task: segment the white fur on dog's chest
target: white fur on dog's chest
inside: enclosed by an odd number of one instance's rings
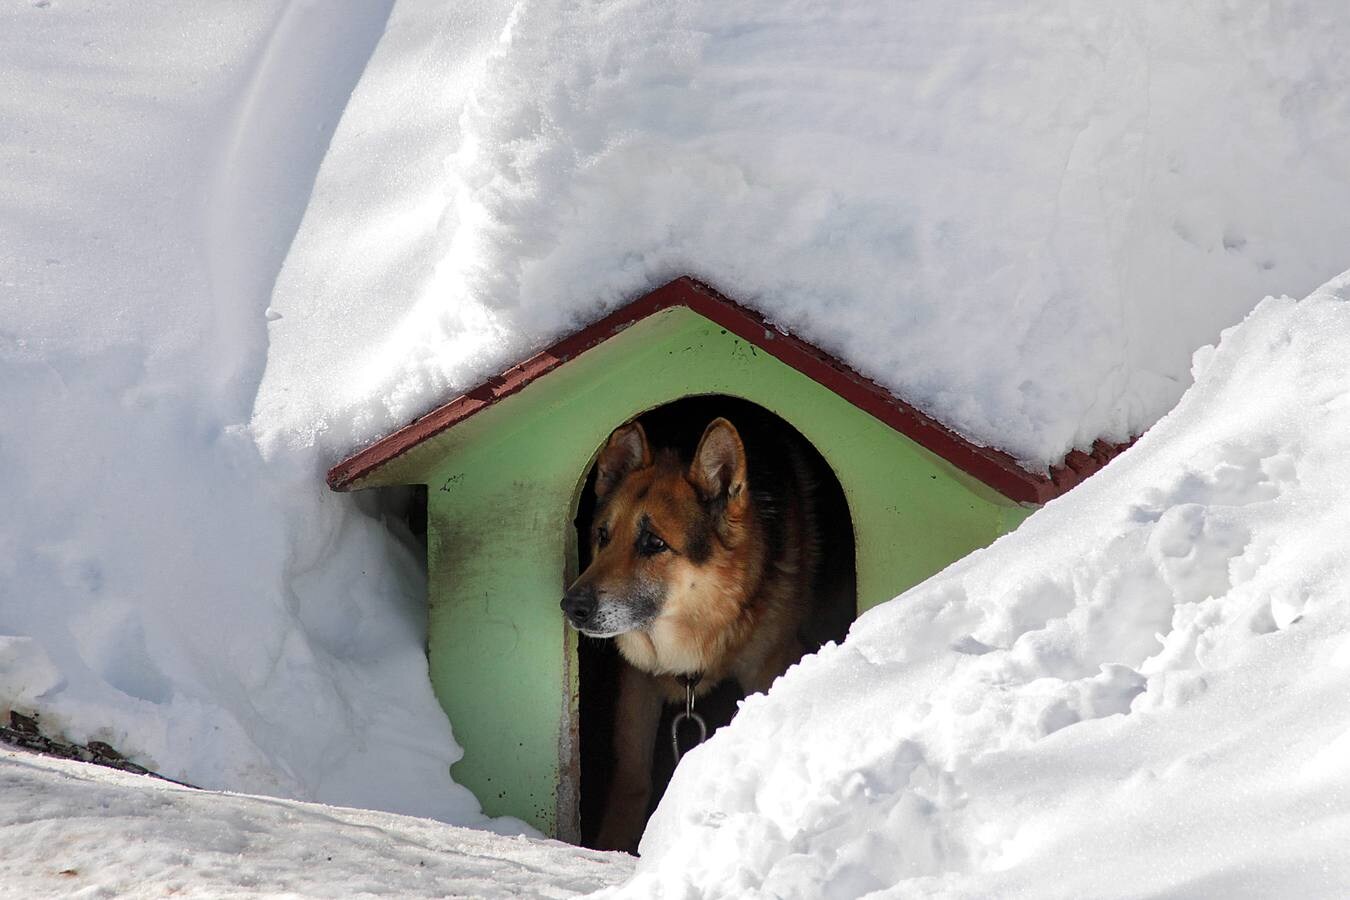
[[[704,673],[707,662],[697,644],[689,639],[687,630],[668,619],[659,618],[647,629],[640,632],[630,632],[617,636],[615,640],[621,653],[635,668],[653,674],[687,674]]]

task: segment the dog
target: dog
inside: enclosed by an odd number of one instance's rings
[[[691,460],[685,460],[672,448],[653,449],[640,421],[623,425],[612,433],[598,457],[594,488],[596,504],[590,531],[591,562],[567,590],[560,605],[570,625],[587,636],[613,639],[623,661],[616,704],[613,778],[595,843],[601,848],[633,851],[644,827],[651,794],[652,755],[664,703],[684,702],[686,682],[693,680],[698,696],[730,677],[748,694],[763,691],[807,650],[800,633],[810,612],[821,559],[813,474],[800,440],[773,439],[773,446],[759,446],[750,460],[741,432],[727,419],[719,417],[707,424]]]

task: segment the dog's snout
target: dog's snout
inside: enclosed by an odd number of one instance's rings
[[[597,593],[594,587],[590,586],[574,588],[566,593],[561,602],[562,611],[573,624],[579,626],[586,622],[595,612],[598,602]]]

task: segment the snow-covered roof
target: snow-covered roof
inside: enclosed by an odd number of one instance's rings
[[[991,12],[980,6],[878,3],[822,9],[809,3],[637,2],[570,9],[534,2],[450,14],[432,0],[401,0],[342,117],[272,299],[267,368],[254,411],[263,438],[320,444],[329,463],[679,275],[689,273],[813,344],[968,438],[1042,470],[1096,440],[1125,441],[1157,420],[1189,385],[1189,355],[1271,293],[1304,294],[1343,268],[1343,248],[1350,243],[1350,124],[1341,112],[1350,91],[1339,73],[1348,20],[1338,3],[1310,4],[1305,16],[1279,16],[1262,4],[1165,10],[1137,0],[1071,16],[1052,0]]]

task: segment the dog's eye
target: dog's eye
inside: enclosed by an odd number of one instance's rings
[[[668,546],[661,538],[650,532],[643,532],[639,539],[638,548],[640,553],[645,556],[650,556],[667,550]]]
[[[602,525],[596,531],[596,540],[599,547],[603,548],[609,543],[610,537],[609,529]]]

